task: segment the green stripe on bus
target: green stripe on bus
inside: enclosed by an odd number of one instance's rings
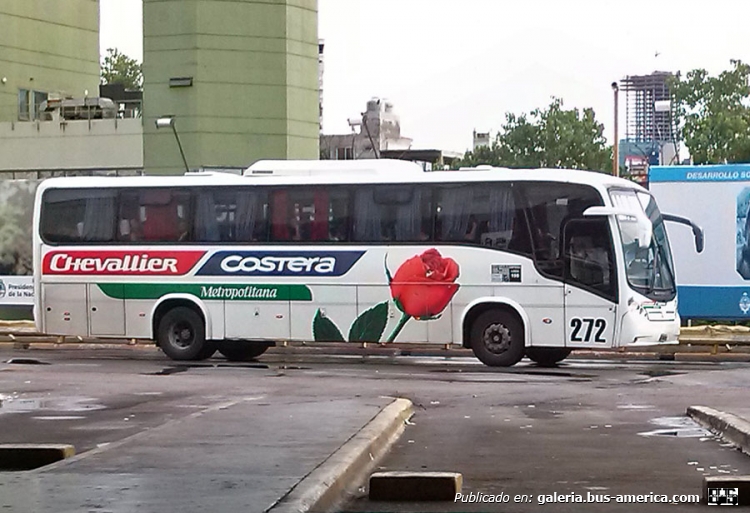
[[[186,294],[193,295],[201,299],[210,300],[259,301],[312,301],[312,292],[306,285],[273,285],[261,284],[257,285],[239,284],[169,284],[135,283],[124,284],[112,283],[103,283],[97,285],[105,295],[115,299],[130,299],[153,300],[168,294]]]

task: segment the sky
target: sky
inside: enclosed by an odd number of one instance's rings
[[[324,133],[350,133],[347,118],[358,117],[371,97],[390,99],[401,120],[401,136],[413,138],[413,148],[431,148],[463,152],[472,146],[472,130],[495,131],[502,126],[506,112],[520,113],[547,106],[553,96],[562,99],[566,108],[593,108],[610,142],[613,135],[614,102],[611,83],[629,75],[647,74],[656,71],[687,71],[702,67],[714,75],[730,67],[730,58],[750,62],[750,45],[740,20],[750,20],[749,0],[632,0],[624,1],[602,0],[319,0],[319,37],[325,40],[323,89]],[[142,0],[100,0],[100,45],[103,53],[110,46],[142,61]],[[620,135],[624,135],[625,99],[620,95]]]

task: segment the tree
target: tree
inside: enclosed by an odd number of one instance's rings
[[[679,132],[696,164],[750,162],[750,74],[750,66],[738,60],[731,60],[732,69],[723,72],[717,77],[711,77],[705,69],[696,69],[687,73],[684,79],[678,76],[671,81],[670,87],[676,119],[679,128]]]
[[[502,167],[525,168],[558,168],[581,169],[610,172],[612,164],[612,151],[605,143],[603,125],[596,120],[593,109],[564,109],[562,99],[554,98],[545,110],[535,109],[529,115],[506,113],[505,122],[491,147],[481,147],[466,153],[460,165],[469,166],[488,164]]]
[[[141,90],[143,81],[142,65],[135,60],[122,53],[118,49],[108,48],[101,67],[101,84],[108,85],[120,83],[128,90]]]
[[[32,260],[32,221],[35,192],[39,182],[38,180],[2,180],[0,184],[0,235],[0,275],[29,275],[33,273]]]

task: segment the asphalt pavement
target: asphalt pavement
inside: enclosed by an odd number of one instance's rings
[[[747,416],[748,363],[741,361],[678,361],[572,358],[556,369],[541,369],[526,361],[510,369],[489,369],[470,357],[421,357],[272,353],[251,364],[231,364],[218,358],[196,365],[177,365],[152,348],[134,347],[102,349],[49,348],[24,350],[0,346],[0,363],[0,376],[0,443],[67,443],[75,446],[79,456],[34,471],[0,473],[0,509],[12,512],[95,512],[290,511],[288,501],[310,484],[310,478],[359,436],[376,437],[368,427],[398,396],[411,400],[415,414],[404,426],[404,432],[387,455],[370,470],[446,471],[463,473],[464,493],[510,497],[510,503],[391,503],[367,501],[367,485],[353,476],[338,512],[435,511],[664,511],[664,504],[561,503],[560,495],[700,495],[703,476],[750,475],[750,458],[686,417],[686,409],[697,404]],[[685,503],[666,506],[668,511],[696,511],[706,506]],[[314,486],[333,485],[328,477]],[[549,495],[559,501],[541,505]]]
[[[288,390],[283,382],[287,366],[205,364],[179,367],[151,352],[139,355],[134,360],[103,353],[84,359],[70,351],[26,353],[20,358],[17,351],[0,357],[11,364],[0,365],[0,440],[3,444],[30,443],[62,443],[74,445],[79,455],[34,471],[0,473],[0,508],[10,512],[96,512],[288,511],[287,500],[305,486],[320,487],[320,483],[307,484],[311,475],[395,400],[391,397],[355,394],[343,397],[301,387]]]

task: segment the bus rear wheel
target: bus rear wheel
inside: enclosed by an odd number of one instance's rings
[[[523,326],[519,318],[507,311],[494,309],[481,313],[472,324],[471,333],[471,348],[478,359],[488,366],[505,367],[513,366],[523,358],[525,346]]]
[[[526,350],[526,356],[531,360],[541,367],[552,367],[559,363],[570,355],[572,349],[559,348],[527,347]]]
[[[180,306],[167,311],[161,319],[158,325],[157,336],[157,343],[162,350],[169,358],[180,361],[204,359],[212,355],[212,343],[205,340],[205,325],[201,316],[191,308]]]
[[[225,340],[218,343],[218,351],[230,361],[247,361],[252,360],[263,354],[270,346],[268,344]]]

